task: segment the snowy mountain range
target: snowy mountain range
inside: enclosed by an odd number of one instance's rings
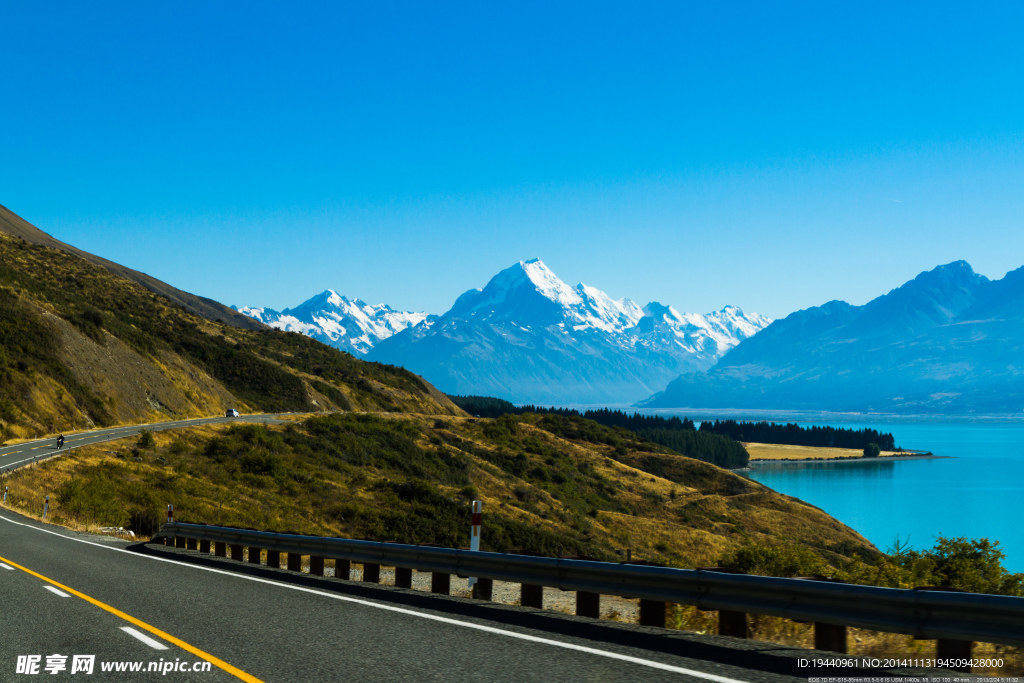
[[[994,282],[974,272],[966,262],[958,261],[935,268],[860,307],[839,300],[791,314],[733,349],[710,370],[683,375],[643,405],[654,408],[800,409],[823,411],[959,414],[1020,414],[1024,405],[1024,267]]]
[[[449,311],[440,316],[398,312],[384,305],[372,306],[327,291],[295,308],[279,312],[256,308],[237,309],[274,327],[298,331],[371,360],[407,367],[447,393],[492,395],[516,402],[596,404],[632,402],[648,397],[681,373],[709,368],[724,353],[771,323],[770,319],[731,306],[710,314],[683,313],[654,301],[642,307],[628,299],[615,300],[600,290],[583,284],[568,286],[538,259],[517,263],[494,276],[483,289],[471,289],[459,297]]]
[[[244,307],[235,309],[274,328],[301,333],[357,356],[364,355],[380,341],[424,320],[428,314],[397,311],[384,304],[370,305],[358,299],[351,300],[331,290],[326,290],[297,306],[280,312],[267,308]]]

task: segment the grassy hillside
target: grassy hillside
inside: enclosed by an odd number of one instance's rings
[[[248,411],[306,411],[345,409],[456,414],[459,410],[420,378],[400,368],[366,363],[300,335],[270,330],[245,330],[196,316],[173,302],[76,255],[36,244],[0,232],[0,440],[141,420],[216,414],[231,406]]]
[[[468,545],[468,505],[474,497],[485,501],[484,549],[557,555],[568,554],[615,560],[628,547],[636,557],[683,566],[709,566],[749,545],[775,543],[781,534],[831,564],[858,554],[873,556],[877,553],[865,539],[817,509],[734,474],[588,421],[554,416],[527,415],[490,420],[448,416],[335,414],[279,427],[245,425],[180,433],[157,433],[153,447],[141,447],[137,441],[88,448],[9,476],[13,504],[30,512],[43,495],[51,493],[52,518],[84,525],[123,525],[148,534],[163,520],[166,503],[175,504],[176,519],[274,530],[456,546]]]

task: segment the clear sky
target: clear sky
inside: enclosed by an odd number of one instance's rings
[[[563,280],[593,285],[616,297],[661,301],[683,311],[708,312],[729,304],[775,317],[836,298],[860,304],[937,265],[962,258],[993,279],[1024,264],[1024,7],[1022,2],[627,2],[98,2],[0,1],[0,202],[61,240],[227,304],[290,307],[324,289],[405,309],[444,313],[458,295],[518,260],[540,257]]]

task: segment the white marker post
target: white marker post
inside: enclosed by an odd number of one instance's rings
[[[3,503],[6,504],[8,495],[8,491],[9,487],[5,485],[3,497]]]
[[[49,495],[46,495],[45,498],[44,502],[44,506],[42,518],[45,521],[47,517],[49,501]]]
[[[471,532],[470,551],[479,551],[481,526],[482,522],[482,502],[475,499],[472,503],[472,516],[471,521],[472,527]],[[477,577],[469,577],[468,582],[469,589],[473,587],[477,581]]]

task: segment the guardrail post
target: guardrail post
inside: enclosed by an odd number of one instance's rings
[[[848,650],[847,627],[844,625],[840,625],[814,622],[814,648],[818,650],[823,650],[846,654]]]
[[[349,560],[345,559],[337,558],[335,560],[335,578],[346,580],[350,579],[351,564]]]
[[[198,543],[197,539],[193,538],[186,538],[186,549],[191,550],[198,550]]]
[[[949,667],[953,670],[968,673],[972,670],[970,663],[972,656],[973,642],[947,639],[938,639],[936,642],[936,659],[948,659],[961,660],[965,661],[968,665],[964,667]]]
[[[231,544],[230,549],[231,559],[239,562],[243,561],[243,546],[238,544]]]
[[[362,581],[371,583],[380,584],[380,564],[376,563],[363,563],[363,574]]]
[[[250,546],[248,549],[248,562],[251,564],[260,564],[261,562],[262,549],[258,547],[254,547]]]
[[[439,572],[432,572],[431,579],[431,592],[440,594],[449,595],[450,593],[450,574]]]
[[[747,620],[747,614],[743,612],[720,610],[719,613],[718,635],[740,638],[749,638],[749,628]]]
[[[301,572],[301,561],[302,555],[298,553],[290,552],[287,555],[287,569],[290,571]]]
[[[718,635],[747,639],[750,635],[746,612],[732,611],[728,610],[719,610],[718,619]],[[699,571],[706,571],[733,574],[746,574],[744,572],[727,567],[717,567],[701,567]]]
[[[831,651],[846,654],[848,650],[847,625],[818,622],[814,622],[814,648],[818,650]],[[822,581],[830,583],[845,583],[841,580],[820,575],[796,577],[795,578],[813,581]]]
[[[210,554],[210,541],[207,539],[200,540],[199,549],[200,552],[206,554]]]
[[[214,542],[214,552],[215,556],[222,557],[227,557],[227,547],[225,542],[219,541]]]
[[[183,536],[175,536],[175,548],[182,548],[182,549],[186,547],[187,539]]]
[[[492,600],[493,590],[493,580],[486,578],[478,578],[472,589],[472,597],[476,599],[490,601]]]
[[[971,672],[970,660],[972,656],[973,642],[969,641],[949,639],[936,639],[936,659],[957,659],[966,660],[967,667],[948,667],[953,670],[967,673]],[[914,590],[922,590],[944,592],[964,593],[965,591],[947,586],[927,586],[923,587],[915,587]]]
[[[411,568],[399,567],[395,567],[395,587],[411,589],[412,587],[412,577],[413,571]]]
[[[325,558],[322,556],[310,556],[310,569],[309,573],[312,575],[323,576],[324,572]]]
[[[524,606],[538,608],[543,608],[543,585],[521,584],[521,605]]]
[[[576,615],[595,618],[600,618],[600,594],[596,593],[581,591],[577,591],[576,596]]]
[[[280,567],[280,551],[276,550],[267,549],[267,566],[272,568],[279,569]]]
[[[666,616],[666,606],[665,602],[645,599],[640,599],[639,612],[640,610],[640,625],[647,626],[655,626],[664,628]]]

